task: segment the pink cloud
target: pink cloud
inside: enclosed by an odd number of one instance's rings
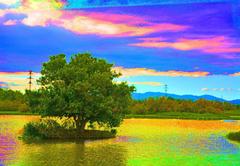
[[[239,53],[240,51],[240,47],[236,48],[214,48],[207,50],[207,52],[212,53]]]
[[[0,88],[3,87],[7,87],[9,86],[5,83],[0,83]]]
[[[178,71],[174,70],[166,71],[157,71],[153,69],[143,68],[128,68],[118,67],[114,67],[113,69],[114,71],[122,73],[123,78],[124,77],[135,76],[165,76],[176,77],[180,76],[189,77],[202,77],[207,76],[211,73],[204,71]]]
[[[78,34],[95,34],[103,36],[113,36],[117,37],[128,36],[141,36],[152,33],[156,32],[173,31],[180,31],[186,28],[185,26],[176,25],[172,24],[162,24],[145,26],[139,27],[141,26],[137,26],[125,24],[118,24],[110,22],[103,20],[94,19],[89,17],[83,16],[75,16],[74,18],[70,19],[63,19],[60,21],[53,23],[54,24],[64,28]],[[107,16],[111,18],[111,15]]]
[[[5,22],[4,21],[3,25],[8,26],[16,25],[17,24],[17,20],[9,20]]]
[[[162,24],[158,24],[151,26],[156,32],[162,32],[167,31],[176,32],[185,30],[189,28],[188,26],[179,25],[175,24],[167,23],[160,23]]]
[[[141,85],[154,86],[162,86],[165,85],[159,82],[128,82],[128,84]]]
[[[230,74],[230,76],[240,76],[240,72],[235,72],[237,73]]]
[[[234,42],[227,38],[223,36],[219,36],[211,38],[189,39],[183,38],[178,39],[175,41],[171,42],[165,41],[161,38],[159,40],[156,38],[147,38],[143,40],[145,38],[141,38],[142,42],[131,44],[129,45],[134,46],[142,47],[159,48],[171,48],[184,51],[193,50],[198,50],[207,53],[215,53],[213,54],[220,53],[236,53],[240,52],[240,46],[236,47]],[[226,58],[230,58],[231,59],[232,58],[231,54],[224,57]]]
[[[14,75],[19,76],[28,76],[29,74],[29,72],[0,72],[0,76]],[[40,73],[34,72],[33,73],[34,75],[39,76],[40,76]]]
[[[126,81],[128,84],[139,85],[155,86],[161,86],[166,85],[164,83],[156,82],[147,82],[143,81],[145,82],[136,81],[132,82],[133,81]],[[116,84],[121,83],[122,83],[122,81],[115,81],[115,83],[118,83]]]
[[[20,7],[12,9],[8,9],[0,10],[0,16],[4,16],[9,13],[18,14],[23,14],[27,16],[24,19],[20,20],[21,23],[28,26],[43,26],[43,27],[51,25],[60,27],[75,33],[78,34],[93,34],[103,36],[112,36],[116,37],[129,36],[142,36],[153,33],[158,32],[165,32],[167,31],[172,32],[176,32],[186,30],[188,26],[165,23],[158,24],[149,22],[144,19],[146,18],[129,15],[123,14],[125,15],[110,13],[88,12],[81,11],[77,11],[57,10],[62,5],[53,1],[43,1],[25,0]]]
[[[2,84],[10,89],[15,90],[24,90],[28,88],[28,81],[29,73],[27,72],[0,72],[0,82],[2,82],[5,84]],[[33,89],[37,89],[38,86],[36,82],[36,79],[40,77],[40,73],[33,73]]]
[[[167,40],[167,38],[159,37],[143,37],[145,38],[140,38],[138,39],[144,41],[149,42],[158,42]]]
[[[224,40],[224,37],[215,37],[217,38],[207,39],[189,39],[181,38],[174,42],[170,42],[162,41],[161,37],[159,41],[155,38],[152,38],[155,40],[153,40],[150,38],[149,38],[143,42],[132,44],[131,45],[135,46],[148,47],[163,48],[167,47],[176,49],[181,50],[189,50],[207,48],[214,48],[220,46],[221,44],[220,42]]]
[[[127,23],[129,25],[149,24],[150,23],[145,20],[148,18],[141,17],[134,15],[121,14],[109,13],[94,12],[90,12],[78,11],[77,14],[80,15],[92,18],[98,20],[105,20],[105,21],[119,24],[123,23]]]

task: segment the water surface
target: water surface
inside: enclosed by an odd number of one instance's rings
[[[145,165],[149,166],[156,165],[172,166],[177,165],[191,166],[214,165],[218,166],[221,165],[240,165],[240,144],[228,140],[224,137],[228,132],[240,130],[240,121],[208,121],[186,120],[137,119],[126,119],[118,130],[118,137],[113,139],[80,142],[68,141],[48,141],[41,143],[37,143],[27,144],[16,138],[22,131],[23,126],[29,121],[37,119],[37,117],[29,116],[16,116],[8,115],[6,116],[0,116],[0,165],[23,166],[56,166],[60,165],[69,166],[82,165],[86,166],[90,165],[103,166]]]

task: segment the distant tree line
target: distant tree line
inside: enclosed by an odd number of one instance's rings
[[[231,104],[232,103],[224,102],[212,101],[204,99],[200,99],[195,101],[189,100],[176,99],[168,97],[161,97],[159,98],[150,98],[143,100],[132,100],[132,104],[130,105],[128,113],[133,114],[152,114],[164,112],[180,112],[203,113],[222,113],[226,111],[240,110],[240,106]],[[0,111],[14,111],[27,112],[29,109],[28,104],[26,104],[26,95],[19,91],[15,91],[7,89],[1,89],[0,87]]]
[[[239,109],[239,106],[231,104],[232,103],[224,102],[212,101],[204,99],[200,99],[195,101],[189,100],[183,100],[164,97],[159,97],[161,98],[150,98],[143,100],[134,100],[130,108],[130,112],[128,113],[137,114],[152,114],[164,112],[181,112],[202,113],[222,113],[226,111],[235,110]]]
[[[7,89],[1,89],[0,87],[0,111],[15,111],[26,112],[28,111],[28,107],[26,103],[25,102],[25,95],[19,91],[15,91]]]

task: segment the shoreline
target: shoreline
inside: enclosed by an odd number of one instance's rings
[[[202,113],[196,113],[178,112],[162,112],[164,113],[152,114],[147,114],[143,115],[135,114],[130,114],[126,115],[125,119],[136,118],[154,119],[176,119],[193,120],[240,120],[240,113],[236,114],[232,114],[226,113],[220,114]]]
[[[32,116],[37,115],[39,114],[37,114],[27,112],[23,112],[13,111],[0,111],[0,115],[34,115]]]
[[[153,114],[127,114],[124,119],[138,118],[145,119],[177,119],[194,120],[240,120],[240,112],[230,113],[217,114],[205,113],[197,113],[179,112],[161,112],[163,113]],[[0,115],[17,115],[22,116],[20,115],[27,116],[40,116],[37,114],[23,112],[19,112],[15,111],[16,112],[10,112],[0,111]]]

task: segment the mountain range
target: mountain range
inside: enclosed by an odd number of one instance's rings
[[[240,104],[240,99],[232,100],[227,100],[217,97],[210,95],[203,95],[199,96],[191,95],[181,95],[171,94],[167,94],[159,92],[146,92],[144,93],[134,93],[133,92],[132,97],[137,100],[142,100],[146,99],[150,97],[154,97],[154,98],[166,96],[167,97],[171,97],[175,99],[180,99],[191,100],[195,101],[202,98],[208,100],[224,102],[228,102],[234,104]]]

